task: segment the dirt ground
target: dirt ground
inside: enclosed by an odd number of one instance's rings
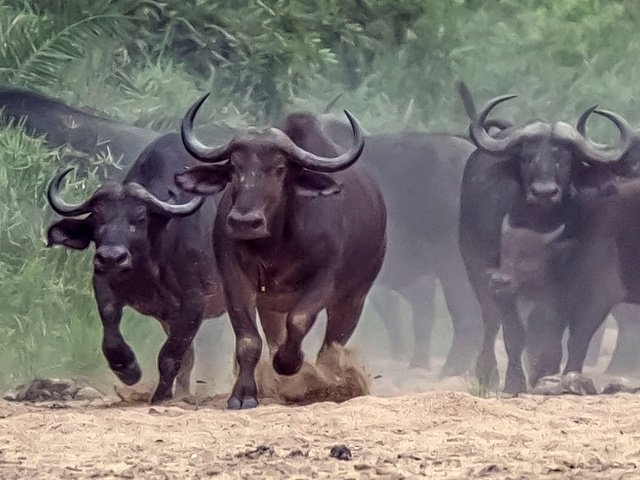
[[[61,409],[0,402],[0,478],[7,480],[27,478],[98,479],[274,478],[301,479],[324,478],[478,478],[509,479],[540,478],[637,478],[640,474],[640,397],[627,394],[593,397],[525,397],[513,399],[480,399],[461,392],[431,392],[388,398],[365,396],[339,404],[326,402],[305,406],[264,405],[251,411],[230,412],[222,409],[220,403],[197,406],[184,403],[171,406],[79,406]],[[351,450],[352,460],[339,460],[329,455],[334,445],[344,444]]]
[[[171,405],[152,406],[136,398],[137,393],[148,396],[152,382],[140,390],[118,388],[125,401],[114,394],[112,378],[108,389],[101,385],[105,398],[90,401],[50,402],[31,404],[0,401],[0,479],[166,479],[241,478],[327,479],[476,478],[509,479],[550,478],[640,478],[640,395],[624,393],[593,396],[522,396],[514,399],[473,397],[468,392],[474,388],[468,379],[461,378],[437,379],[438,364],[433,370],[409,369],[405,363],[382,358],[366,358],[366,388],[370,394],[339,403],[324,401],[306,405],[282,404],[295,399],[302,384],[312,389],[335,380],[330,373],[306,368],[286,385],[261,365],[257,374],[263,394],[281,393],[261,400],[259,408],[243,411],[229,411],[224,408],[231,383],[217,385],[224,394],[203,397],[200,381],[190,401],[174,401]],[[342,355],[332,367],[356,386],[345,394],[357,394],[362,385],[353,366],[363,359]],[[601,372],[609,360],[604,356],[590,373]],[[601,388],[609,379],[595,375],[597,388]],[[344,389],[332,389],[329,399],[345,393]],[[332,449],[348,458],[340,460],[331,455]]]
[[[515,399],[471,397],[469,381],[462,378],[438,379],[435,370],[408,369],[405,363],[383,359],[366,362],[370,394],[339,403],[323,401],[307,405],[282,405],[283,399],[264,399],[258,408],[246,411],[226,411],[226,394],[175,402],[156,407],[135,399],[131,389],[125,402],[111,394],[100,400],[30,404],[0,401],[0,479],[167,479],[242,478],[325,479],[478,478],[505,479],[561,478],[640,478],[640,394],[585,396],[522,396]],[[340,445],[346,446],[352,458],[341,460],[330,455],[333,448]],[[258,379],[269,384],[263,391],[276,388],[274,377],[262,372]],[[604,357],[594,371],[601,371],[608,360]],[[600,388],[608,379],[595,378]],[[313,374],[305,370],[308,383]],[[348,458],[348,451],[336,449]]]

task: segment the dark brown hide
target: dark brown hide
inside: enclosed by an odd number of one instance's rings
[[[136,384],[142,375],[133,351],[121,335],[120,325],[124,306],[129,306],[143,314],[155,317],[162,325],[168,337],[158,356],[159,383],[152,397],[154,403],[172,398],[173,381],[177,378],[176,391],[181,395],[189,393],[189,382],[193,359],[192,341],[203,319],[221,315],[225,312],[223,291],[212,249],[213,218],[216,211],[214,199],[204,201],[179,189],[174,182],[174,175],[197,163],[185,150],[178,134],[166,134],[150,145],[136,161],[121,184],[108,183],[99,188],[89,199],[77,206],[66,205],[56,193],[62,176],[55,178],[50,188],[50,203],[58,213],[71,217],[88,214],[87,218],[67,218],[53,223],[48,230],[49,245],[59,244],[74,249],[85,249],[93,242],[95,246],[93,285],[97,304],[104,330],[102,350],[111,368],[126,385]]]
[[[303,362],[301,343],[321,310],[326,309],[328,321],[321,353],[334,342],[344,345],[353,333],[363,308],[365,297],[378,273],[384,257],[386,216],[382,195],[374,182],[358,164],[329,175],[311,169],[335,170],[329,158],[317,159],[307,168],[301,168],[303,157],[310,158],[289,147],[291,140],[281,131],[274,129],[254,135],[238,137],[225,147],[209,148],[197,143],[190,130],[197,106],[183,120],[183,138],[190,151],[200,150],[201,158],[224,164],[195,167],[176,177],[179,185],[193,192],[208,193],[224,189],[216,219],[214,233],[215,252],[224,282],[228,309],[235,335],[239,373],[228,403],[229,409],[248,408],[257,406],[257,390],[254,377],[255,367],[263,348],[256,324],[256,309],[262,320],[276,371],[284,376],[297,373]],[[356,160],[363,146],[359,140],[353,149],[339,159],[345,166]],[[335,149],[330,156],[337,157]]]

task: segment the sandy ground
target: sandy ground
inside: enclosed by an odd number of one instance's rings
[[[125,478],[172,479],[201,478],[332,478],[485,478],[504,479],[539,478],[638,478],[640,462],[640,397],[627,394],[595,397],[525,397],[514,399],[479,399],[462,392],[434,392],[389,398],[359,397],[340,404],[325,402],[302,407],[267,405],[250,411],[228,412],[215,405],[187,405],[151,407],[147,405],[109,407],[83,406],[61,409],[0,403],[0,478],[120,479]],[[352,460],[339,460],[329,455],[335,444],[344,444],[351,450]]]
[[[382,358],[365,358],[370,394],[338,403],[325,401],[306,405],[282,405],[283,399],[266,398],[256,410],[228,411],[224,408],[231,375],[217,381],[220,392],[206,400],[202,390],[209,385],[201,382],[190,402],[175,401],[168,405],[151,406],[141,401],[123,401],[114,397],[86,402],[28,404],[0,401],[0,479],[166,479],[243,478],[323,479],[480,478],[503,479],[556,478],[640,478],[640,395],[623,394],[582,397],[564,395],[552,397],[526,395],[515,399],[477,398],[468,393],[470,386],[464,378],[438,379],[435,370],[409,370],[406,364]],[[346,445],[352,458],[342,461],[329,454],[336,445]],[[262,390],[274,389],[274,378],[263,371],[258,378],[270,384]],[[202,366],[196,378],[206,377],[207,369]],[[605,357],[593,371],[601,371],[607,361]],[[600,387],[608,380],[602,377],[596,380]]]

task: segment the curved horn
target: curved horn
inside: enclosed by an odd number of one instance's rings
[[[470,137],[479,149],[490,152],[502,152],[513,146],[519,138],[518,129],[502,138],[495,138],[488,134],[485,128],[486,119],[492,109],[499,104],[510,99],[518,96],[513,94],[500,96],[495,98],[488,103],[471,123],[469,129]]]
[[[69,204],[62,199],[59,193],[60,186],[63,178],[74,169],[70,167],[58,173],[50,182],[47,191],[47,200],[53,210],[58,214],[62,216],[69,217],[77,216],[89,213],[91,210],[90,206],[93,196],[90,197],[82,203],[75,205]]]
[[[596,110],[598,105],[597,104],[592,106],[582,113],[578,120],[576,127],[577,130],[581,135],[586,137],[586,123],[590,115]]]
[[[624,155],[630,146],[633,140],[632,128],[628,122],[621,116],[613,112],[599,109],[593,109],[592,111],[608,119],[614,123],[620,132],[620,140],[618,145],[611,148],[600,145],[588,139],[584,134],[584,127],[586,124],[587,112],[592,113],[588,110],[583,114],[582,131],[578,130],[582,136],[577,143],[578,148],[588,161],[599,163],[617,162]]]
[[[233,140],[226,145],[219,147],[210,147],[203,144],[197,139],[193,131],[193,124],[195,116],[202,105],[210,94],[206,94],[193,104],[187,112],[181,123],[181,135],[183,143],[188,152],[198,160],[209,163],[218,163],[227,159],[232,150],[232,146]]]
[[[477,115],[476,107],[471,93],[467,85],[463,81],[459,81],[455,83],[463,103],[466,112],[469,119],[473,121]]]
[[[205,200],[203,196],[197,196],[193,198],[188,202],[184,204],[171,204],[159,199],[138,183],[132,182],[125,185],[125,191],[131,195],[143,201],[148,205],[157,213],[172,216],[176,216],[181,217],[188,216],[194,213],[201,207]]]
[[[344,112],[348,119],[351,125],[353,134],[353,144],[352,148],[335,158],[329,158],[316,155],[301,148],[294,144],[288,136],[284,135],[279,146],[284,151],[289,154],[290,160],[302,167],[311,170],[330,173],[346,169],[357,161],[361,154],[364,148],[364,135],[361,128],[355,118],[345,109]]]
[[[341,93],[336,96],[328,103],[323,112],[323,114],[326,114],[330,112],[333,107],[337,102],[343,95],[345,93]]]

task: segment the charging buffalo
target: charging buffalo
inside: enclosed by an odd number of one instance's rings
[[[178,134],[172,133],[161,137],[147,147],[128,172],[122,183],[110,182],[104,184],[82,203],[71,206],[61,199],[59,189],[61,182],[71,169],[64,170],[53,179],[48,190],[49,203],[56,213],[67,217],[50,225],[47,233],[49,246],[56,244],[83,251],[93,242],[95,246],[93,285],[99,313],[104,329],[102,350],[111,368],[125,384],[132,385],[140,381],[141,371],[134,353],[121,335],[120,326],[124,306],[129,306],[141,313],[158,318],[168,336],[158,356],[159,382],[151,400],[153,404],[171,398],[174,381],[177,375],[176,396],[189,393],[189,381],[193,358],[192,341],[203,318],[219,316],[225,312],[222,282],[218,275],[212,248],[213,217],[216,211],[214,200],[192,195],[176,187],[174,175],[197,163],[184,148]]]
[[[360,156],[364,145],[363,135],[355,120],[347,113],[353,128],[354,146],[339,156],[331,142],[325,141],[323,154],[313,154],[295,145],[287,135],[275,128],[237,136],[224,146],[212,148],[202,145],[192,132],[194,118],[206,95],[187,112],[182,125],[183,142],[195,158],[211,164],[194,167],[176,177],[177,183],[186,190],[205,195],[223,190],[214,230],[215,253],[224,283],[229,314],[236,337],[236,355],[240,370],[227,406],[232,409],[255,407],[258,402],[254,371],[262,350],[262,342],[256,326],[256,308],[260,315],[277,373],[290,376],[300,370],[303,360],[301,343],[321,310],[326,308],[328,321],[321,353],[333,343],[345,344],[356,327],[368,292],[381,267],[385,250],[386,213],[382,195],[374,182],[359,165],[352,166]]]

